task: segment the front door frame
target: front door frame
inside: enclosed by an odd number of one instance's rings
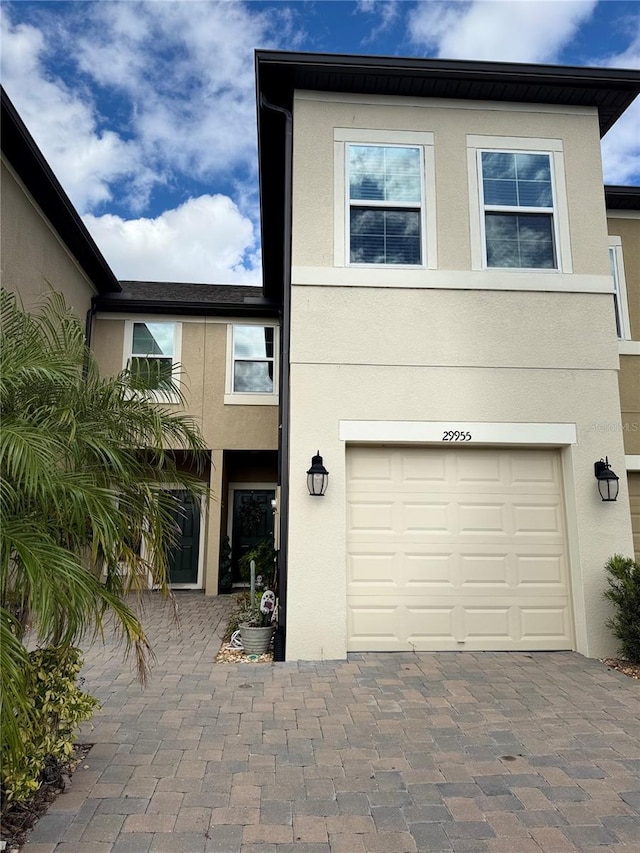
[[[261,482],[263,483],[250,482],[246,483],[242,482],[234,482],[228,484],[228,501],[227,524],[227,535],[231,544],[233,541],[233,512],[235,497],[235,491],[273,491],[277,495],[277,484],[273,482]]]
[[[203,495],[195,498],[194,503],[199,504],[200,518],[200,526],[198,540],[198,548],[197,577],[195,583],[183,583],[169,584],[170,589],[175,590],[198,590],[203,589],[204,569],[204,542],[206,523],[206,505]],[[184,486],[173,483],[167,485],[163,484],[162,488],[170,492],[179,492],[184,491]],[[151,576],[149,576],[149,588],[158,588],[153,585]],[[146,552],[143,557],[147,557]]]

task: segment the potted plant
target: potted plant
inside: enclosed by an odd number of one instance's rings
[[[245,654],[254,654],[259,655],[265,653],[269,647],[276,626],[273,620],[275,608],[275,594],[270,590],[266,590],[262,593],[255,593],[241,610],[238,615],[238,626]]]

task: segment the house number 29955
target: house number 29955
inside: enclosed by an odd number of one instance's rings
[[[471,433],[469,431],[447,430],[443,433],[442,441],[471,441],[472,439]]]

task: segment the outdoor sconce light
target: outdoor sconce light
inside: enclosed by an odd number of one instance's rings
[[[600,459],[594,463],[594,470],[595,476],[598,482],[598,490],[603,501],[616,501],[619,489],[619,478],[611,468],[608,462],[608,456],[604,460]]]
[[[328,472],[324,466],[322,457],[319,452],[312,457],[312,463],[310,468],[307,472],[307,484],[310,496],[324,496],[328,483]]]

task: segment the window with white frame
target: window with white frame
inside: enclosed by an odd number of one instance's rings
[[[478,150],[479,180],[483,213],[485,261],[487,268],[558,269],[558,258],[554,196],[552,154],[548,152]]]
[[[424,264],[424,160],[422,147],[411,145],[351,144],[346,145],[346,156],[348,195],[348,239],[350,264],[420,266]]]
[[[158,391],[158,395],[163,395],[163,387],[171,378],[175,378],[174,365],[178,362],[181,324],[169,321],[127,321],[125,329],[124,364]]]
[[[621,238],[611,236],[609,240],[609,253],[614,292],[614,305],[617,337],[621,340],[631,340],[631,334],[628,309],[626,287]]]
[[[225,403],[272,404],[277,403],[277,386],[276,355],[278,343],[278,328],[273,325],[245,324],[233,324],[228,327],[228,348],[229,354],[227,370],[227,392],[225,396]]]

